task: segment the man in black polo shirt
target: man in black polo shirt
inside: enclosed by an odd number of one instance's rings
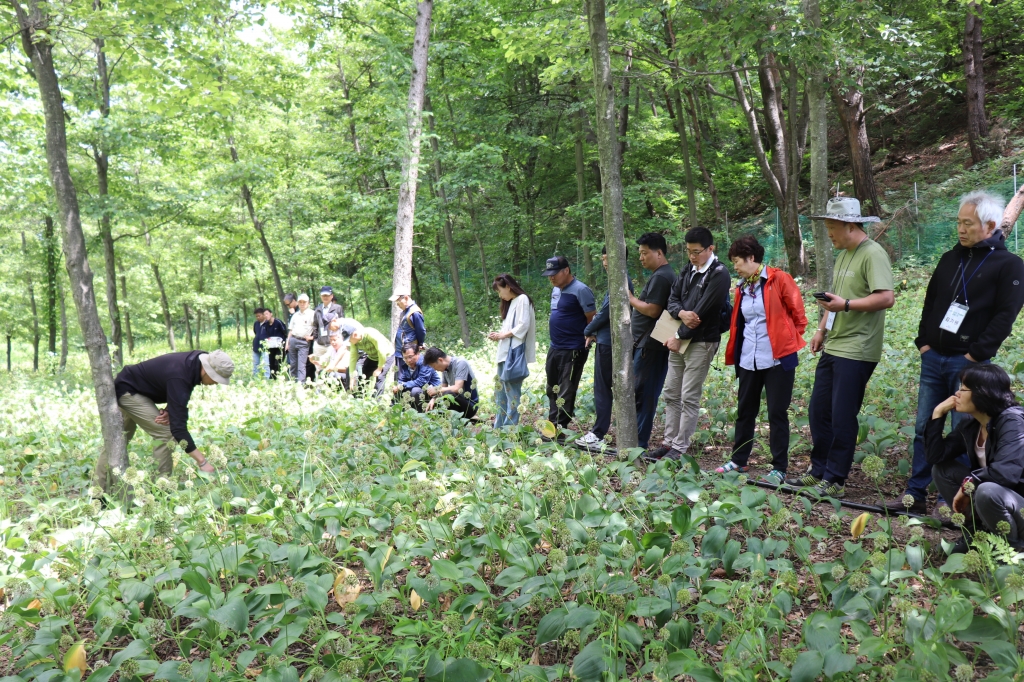
[[[647,449],[659,398],[665,383],[668,366],[669,350],[660,342],[650,336],[668,301],[676,275],[666,258],[667,248],[666,240],[660,233],[650,232],[642,235],[637,241],[641,266],[652,274],[638,297],[629,292],[629,301],[632,308],[631,319],[635,388],[636,411],[638,427],[638,446]]]
[[[173,469],[172,450],[168,442],[178,442],[204,472],[212,473],[214,468],[197,447],[188,429],[188,404],[194,388],[199,385],[228,384],[235,366],[228,354],[220,350],[210,353],[199,350],[166,354],[137,364],[124,366],[115,379],[115,392],[122,415],[127,443],[131,440],[139,426],[155,440],[154,453],[160,474],[169,475]],[[101,458],[94,473],[94,483],[106,489],[110,473],[105,458]],[[157,409],[157,403],[166,403],[166,409]]]

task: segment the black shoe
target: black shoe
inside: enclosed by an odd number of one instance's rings
[[[954,545],[950,552],[950,555],[957,554],[966,554],[969,550],[969,545],[967,541],[964,537],[960,537]]]
[[[671,452],[671,448],[663,446],[653,450],[648,449],[643,453],[642,458],[646,461],[656,461],[667,455]]]
[[[879,506],[893,513],[909,513],[921,515],[927,515],[927,505],[926,501],[913,498],[913,504],[908,507],[904,504],[905,497],[913,497],[908,494],[888,502],[883,502]]]
[[[822,483],[822,480],[809,473],[786,478],[784,482],[787,486],[796,487],[807,487],[816,486]]]

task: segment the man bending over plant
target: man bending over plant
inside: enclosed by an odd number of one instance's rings
[[[194,388],[199,385],[228,384],[235,368],[233,362],[225,351],[218,350],[211,353],[199,350],[166,354],[137,364],[124,366],[115,379],[115,392],[123,419],[126,441],[130,442],[138,426],[155,440],[154,455],[160,474],[169,475],[174,467],[170,442],[181,443],[185,451],[196,463],[203,472],[212,473],[215,469],[197,447],[188,429],[188,404]],[[100,458],[94,473],[94,484],[106,489],[110,472],[105,458]],[[157,403],[166,403],[166,409],[158,409]]]
[[[427,411],[432,410],[439,398],[452,400],[448,405],[450,410],[460,413],[467,419],[472,419],[476,414],[479,397],[475,385],[475,373],[467,360],[446,353],[434,346],[425,352],[423,362],[441,375],[441,387],[429,386],[425,387],[425,391],[431,398],[427,406]]]

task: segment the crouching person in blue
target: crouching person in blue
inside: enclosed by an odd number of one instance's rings
[[[397,380],[392,389],[394,394],[393,403],[398,403],[405,400],[405,395],[409,396],[410,404],[416,411],[423,412],[425,405],[425,391],[428,386],[435,387],[440,386],[441,380],[437,372],[424,362],[417,343],[413,341],[405,344],[402,349],[402,356],[403,362],[399,365]]]
[[[462,358],[447,354],[439,348],[431,347],[424,353],[424,362],[441,375],[441,387],[428,386],[424,389],[431,398],[426,408],[427,412],[431,410],[440,402],[446,404],[449,410],[459,413],[465,418],[471,420],[475,417],[479,400],[475,374],[469,362]]]
[[[960,374],[961,385],[955,394],[935,407],[924,434],[927,460],[932,466],[933,480],[943,498],[952,501],[953,512],[966,517],[962,525],[965,535],[954,548],[952,552],[966,552],[968,548],[966,537],[979,530],[1003,536],[1017,551],[1024,550],[1024,519],[1020,516],[1024,506],[1024,409],[1018,406],[1007,373],[995,364],[977,364],[966,367]],[[974,419],[961,419],[949,436],[943,436],[946,414],[954,410]],[[971,466],[965,466],[959,458],[966,452]]]

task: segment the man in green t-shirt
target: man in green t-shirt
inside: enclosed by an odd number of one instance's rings
[[[810,344],[811,353],[824,350],[817,366],[809,410],[809,418],[812,441],[811,466],[806,474],[787,479],[786,484],[800,486],[815,486],[814,491],[819,496],[842,497],[845,492],[845,482],[852,465],[859,425],[858,418],[866,387],[882,353],[885,313],[895,302],[891,265],[886,251],[867,236],[863,224],[880,221],[878,217],[861,215],[859,200],[851,198],[837,198],[828,202],[826,215],[811,218],[825,220],[831,242],[840,251],[836,259],[831,290],[815,296],[824,313]]]

